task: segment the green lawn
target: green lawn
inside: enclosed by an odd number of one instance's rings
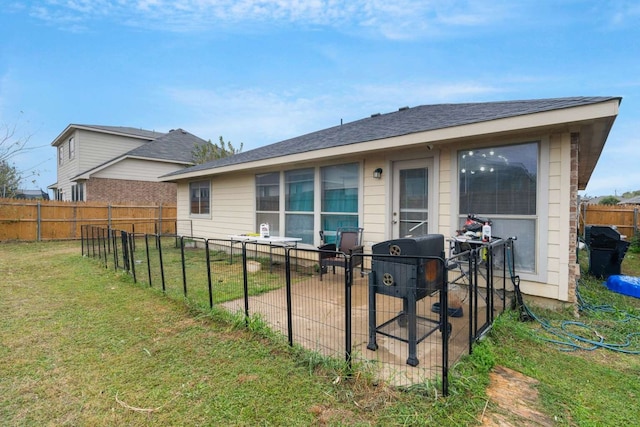
[[[0,419],[3,425],[129,425],[474,425],[482,413],[493,408],[485,393],[490,368],[496,364],[509,367],[539,380],[540,409],[561,425],[599,426],[640,425],[640,418],[635,403],[640,395],[640,356],[601,348],[593,351],[569,351],[548,340],[557,338],[544,331],[538,322],[519,322],[513,312],[501,317],[487,338],[476,348],[473,356],[454,367],[449,397],[436,396],[433,388],[416,386],[409,390],[399,390],[370,382],[365,372],[346,380],[341,362],[327,360],[285,345],[256,320],[248,331],[236,317],[204,311],[201,306],[187,305],[178,294],[166,296],[144,283],[134,284],[129,276],[102,267],[99,261],[81,257],[79,243],[55,242],[47,243],[0,243]],[[577,320],[589,325],[591,337],[615,343],[640,330],[639,320],[624,314],[639,315],[640,300],[608,292],[599,280],[582,280],[580,293],[594,307],[575,319],[572,310],[548,311],[533,307],[534,313],[551,326],[560,325],[563,320]],[[630,274],[638,274],[640,263],[639,254],[629,252],[622,267]],[[637,337],[631,336],[628,351],[640,348]]]

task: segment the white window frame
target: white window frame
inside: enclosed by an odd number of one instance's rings
[[[189,213],[190,217],[205,218],[211,218],[212,191],[211,180],[199,180],[197,181],[193,181],[189,183]],[[194,213],[192,209],[193,207],[193,196],[192,196],[194,188],[192,186],[197,185],[196,184],[203,185],[198,187],[199,190],[203,188],[205,183],[208,190],[208,201],[206,205],[207,212],[198,212]],[[198,201],[198,205],[200,209],[205,205]]]
[[[531,216],[509,215],[492,216],[491,219],[499,218],[510,219],[530,218],[536,221],[534,253],[536,257],[534,271],[517,271],[522,280],[526,280],[538,282],[546,282],[548,274],[548,263],[547,254],[549,226],[548,221],[549,213],[548,209],[550,145],[548,137],[536,137],[514,140],[503,141],[497,140],[487,144],[452,146],[450,155],[452,160],[451,175],[451,200],[452,236],[458,228],[463,213],[459,213],[459,187],[458,164],[458,151],[466,149],[485,148],[517,145],[529,142],[538,142],[538,165],[536,189],[536,204],[537,210],[536,215]]]
[[[357,222],[362,228],[363,220],[363,182],[364,178],[363,165],[361,161],[351,161],[347,160],[339,163],[328,163],[308,168],[302,167],[276,171],[279,175],[280,179],[280,187],[279,228],[281,237],[285,235],[285,214],[300,213],[313,215],[313,245],[309,245],[304,243],[299,244],[300,247],[315,247],[321,244],[318,231],[321,229],[321,215],[322,197],[321,168],[331,166],[346,164],[358,164],[358,201],[357,218]],[[303,169],[313,169],[314,173],[314,206],[313,211],[306,212],[286,211],[286,193],[285,172]],[[257,216],[257,206],[254,214],[255,228],[259,227]],[[256,182],[254,177],[254,191],[256,191]]]
[[[282,184],[281,182],[283,174],[278,171],[263,173],[254,175],[254,182],[256,194],[255,201],[256,224],[255,231],[259,233],[259,226],[264,220],[265,216],[271,215],[273,216],[277,216],[277,223],[273,223],[268,222],[270,226],[270,233],[275,235],[279,234],[280,227],[281,209],[281,203],[282,197],[281,192]],[[277,177],[278,205],[277,210],[262,210],[258,209],[259,187],[258,180],[258,176],[265,176],[270,175]],[[260,187],[267,187],[267,185],[261,184]],[[258,219],[259,215],[263,215],[262,219]]]
[[[69,158],[70,160],[74,158],[75,156],[75,140],[73,136],[69,138],[68,142],[68,146]]]

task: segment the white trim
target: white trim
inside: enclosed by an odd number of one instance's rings
[[[308,162],[311,155],[316,160],[331,157],[350,155],[380,150],[388,150],[391,146],[395,149],[400,149],[432,143],[437,147],[454,141],[472,138],[477,141],[493,134],[496,139],[500,138],[499,134],[528,132],[538,134],[548,134],[551,128],[559,126],[566,128],[567,124],[585,122],[591,120],[617,116],[618,110],[618,99],[613,99],[606,102],[560,109],[457,126],[420,132],[404,135],[329,148],[230,165],[161,177],[160,181],[173,181],[257,168],[280,167],[284,165]],[[541,130],[547,128],[546,132]]]
[[[390,161],[390,180],[388,188],[390,204],[389,219],[387,222],[390,226],[388,237],[394,238],[403,236],[395,236],[395,229],[393,225],[394,220],[393,215],[396,199],[399,193],[399,183],[397,179],[399,170],[403,169],[418,168],[427,168],[428,216],[428,233],[435,233],[439,230],[438,226],[439,208],[437,202],[438,198],[436,196],[439,191],[439,180],[435,171],[435,161],[434,156],[416,158],[414,156],[411,158],[398,158]]]
[[[536,256],[536,260],[533,272],[518,271],[519,276],[526,281],[547,283],[548,275],[548,262],[546,250],[548,246],[548,235],[549,231],[548,214],[549,172],[550,145],[548,136],[526,136],[513,139],[498,139],[474,144],[472,143],[451,147],[451,203],[449,235],[455,236],[459,218],[459,188],[458,165],[458,151],[470,148],[482,148],[519,145],[525,143],[538,143],[538,164],[536,188],[536,216],[506,215],[501,215],[500,218],[521,218],[534,217],[536,224],[536,240],[534,249]]]
[[[123,136],[135,139],[139,139],[147,141],[151,141],[155,139],[151,137],[138,135],[125,132],[119,132],[112,130],[107,130],[93,127],[85,125],[70,124],[52,141],[51,146],[57,146],[61,143],[59,141],[66,142],[65,135],[69,132],[74,132],[74,134],[76,130],[84,130],[99,133],[119,136]],[[155,132],[160,136],[165,134],[164,132],[148,131],[149,132]]]

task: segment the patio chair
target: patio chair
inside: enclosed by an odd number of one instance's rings
[[[320,251],[319,255],[320,273],[320,279],[322,282],[322,276],[327,272],[329,266],[333,266],[333,272],[335,275],[335,267],[338,266],[346,267],[345,274],[350,274],[349,267],[354,267],[359,266],[361,277],[365,276],[362,267],[363,257],[356,254],[363,254],[362,236],[363,228],[355,227],[342,227],[337,229],[335,243],[326,243],[319,247]],[[320,234],[323,241],[325,236],[322,230]]]

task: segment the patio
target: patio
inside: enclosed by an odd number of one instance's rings
[[[103,229],[84,233],[83,254],[100,257],[108,267],[111,252],[115,269],[123,268],[150,286],[161,286],[163,292],[203,303],[207,298],[210,309],[216,306],[260,318],[274,330],[282,333],[291,345],[298,345],[325,356],[349,361],[379,380],[394,386],[429,384],[447,394],[449,368],[465,354],[470,352],[473,344],[489,330],[496,316],[506,308],[513,292],[511,284],[507,285],[508,270],[505,261],[512,262],[510,240],[499,239],[476,250],[467,251],[449,258],[387,255],[397,270],[380,269],[385,255],[358,254],[359,259],[336,252],[345,259],[345,264],[320,276],[318,262],[320,250],[243,243],[240,255],[231,255],[234,242],[226,240],[186,238],[178,236],[137,235]],[[429,278],[433,262],[440,266],[435,271],[446,271],[446,277]],[[406,320],[412,306],[415,298],[415,323]],[[378,273],[371,271],[373,257],[379,258]],[[365,267],[351,268],[353,274],[346,274],[343,267],[353,264]],[[380,274],[372,289],[368,279],[375,274]],[[382,281],[386,275],[393,276],[393,284]],[[370,299],[371,288],[375,294],[375,307]],[[460,266],[466,266],[466,274],[460,276]],[[448,329],[449,339],[445,342],[442,335]],[[410,331],[414,324],[416,333],[410,339]],[[439,307],[445,307],[444,314],[440,319]],[[439,291],[446,282],[447,294]],[[370,312],[376,317],[371,325]],[[193,243],[187,253],[184,246]]]
[[[443,360],[443,344],[440,331],[433,332],[417,345],[418,366],[413,367],[407,364],[408,343],[377,333],[378,349],[374,351],[367,348],[369,338],[368,275],[361,276],[355,272],[351,290],[351,340],[353,361],[373,367],[379,379],[395,386],[405,386],[439,378],[442,372]],[[316,275],[291,285],[291,322],[293,342],[327,356],[344,358],[346,337],[346,297],[344,273],[340,270],[338,274],[325,274],[322,282]],[[469,303],[470,299],[467,289],[453,284],[449,294],[450,306],[463,306],[461,317],[448,317],[451,328],[448,350],[448,365],[450,366],[469,351],[470,334]],[[288,326],[286,286],[261,295],[249,297],[249,313],[258,315],[274,329],[288,335]],[[376,295],[376,326],[381,324],[397,315],[402,309],[402,299],[383,295]],[[418,300],[416,309],[418,316],[438,321],[439,314],[432,312],[432,305],[439,301],[439,293]],[[385,328],[385,333],[407,339],[407,327],[395,321]],[[431,322],[417,320],[417,336],[423,336],[431,331],[434,326]],[[231,311],[244,310],[244,298],[221,304]],[[476,312],[486,312],[486,302],[479,297]],[[494,315],[498,314],[499,305],[494,310]]]

